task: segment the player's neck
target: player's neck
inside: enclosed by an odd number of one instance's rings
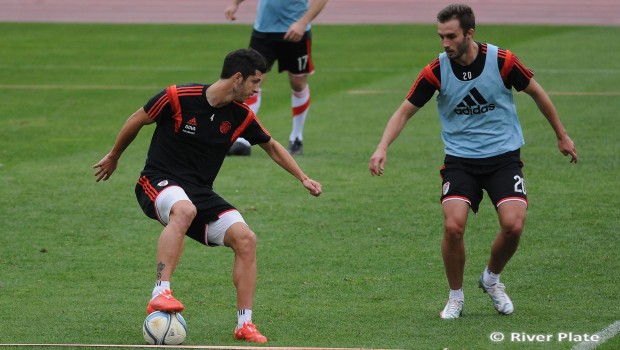
[[[214,107],[221,107],[228,104],[232,101],[232,89],[226,85],[226,81],[220,80],[209,86],[205,92],[205,96],[209,104]]]
[[[462,66],[468,66],[472,64],[478,56],[480,48],[478,44],[472,38],[467,48],[467,49],[463,55],[457,59],[455,59],[455,62]]]

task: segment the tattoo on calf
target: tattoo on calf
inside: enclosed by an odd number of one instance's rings
[[[165,264],[161,262],[159,262],[157,266],[157,272],[156,285],[161,285],[162,270],[163,271],[165,267]]]

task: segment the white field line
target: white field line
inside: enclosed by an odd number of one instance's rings
[[[118,91],[126,90],[129,91],[143,90],[148,91],[159,91],[163,87],[151,86],[110,85],[84,85],[40,84],[0,84],[0,90],[95,90]],[[549,95],[554,96],[614,96],[620,96],[620,92],[590,92],[567,91],[563,92],[548,92]],[[351,95],[367,95],[390,94],[401,94],[402,96],[404,90],[385,90],[378,89],[374,90],[348,90],[347,93]]]
[[[568,91],[561,91],[555,92],[551,91],[546,93],[551,96],[620,96],[620,91],[616,92],[590,92]],[[386,90],[377,89],[373,90],[351,90],[347,91],[348,94],[355,95],[365,95],[388,94],[399,94],[403,95],[407,92],[403,90]]]
[[[25,70],[32,71],[36,70],[75,71],[147,71],[170,72],[188,71],[211,72],[219,72],[219,69],[211,65],[199,66],[180,66],[176,65],[162,66],[120,66],[98,65],[74,65],[52,64],[27,64],[21,65],[0,63],[0,69],[7,70]],[[387,73],[410,72],[417,75],[425,66],[414,66],[401,68],[381,67],[322,67],[319,72],[334,73],[354,73],[358,72],[369,73],[379,73],[383,72]],[[541,68],[529,67],[537,73],[564,74],[609,75],[620,74],[620,69],[614,68],[594,68],[572,69]]]
[[[72,85],[50,84],[21,84],[17,85],[9,84],[0,84],[0,89],[11,90],[15,89],[18,90],[156,90],[160,90],[164,87],[160,86],[158,87],[152,86],[140,86],[118,85]]]
[[[582,342],[574,346],[571,350],[592,350],[596,348],[608,340],[616,336],[620,331],[620,320],[616,321],[606,328],[596,333],[598,340],[596,341],[592,341]]]
[[[72,347],[95,348],[135,348],[156,349],[160,348],[171,349],[202,349],[225,350],[398,350],[396,349],[342,348],[309,347],[260,347],[238,346],[205,346],[179,345],[175,346],[167,345],[132,345],[110,344],[0,344],[0,348],[3,347]]]

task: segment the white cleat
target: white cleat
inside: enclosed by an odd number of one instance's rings
[[[491,286],[484,284],[482,276],[481,275],[479,282],[479,286],[484,292],[488,294],[492,301],[495,308],[500,314],[507,315],[512,314],[514,310],[513,304],[511,300],[505,291],[505,285],[501,283],[497,283]]]
[[[443,319],[455,319],[460,317],[462,313],[464,302],[463,300],[457,299],[451,298],[453,299],[449,299],[445,307],[440,313],[440,317]]]

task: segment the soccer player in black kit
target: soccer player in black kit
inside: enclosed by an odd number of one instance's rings
[[[156,123],[145,165],[135,189],[137,199],[146,215],[164,225],[158,244],[157,257],[157,276],[151,299],[147,307],[147,314],[155,311],[180,312],[185,308],[171,293],[170,280],[183,251],[185,235],[207,246],[228,246],[234,251],[233,281],[237,292],[237,325],[233,337],[246,341],[263,343],[267,341],[252,322],[252,310],[257,274],[256,249],[256,236],[235,208],[213,191],[212,186],[230,147],[239,136],[253,144],[257,144],[279,165],[297,178],[313,197],[322,193],[321,184],[307,177],[287,150],[270,136],[244,101],[257,91],[263,75],[267,69],[265,58],[253,49],[240,49],[226,55],[219,81],[209,85],[195,84],[170,86],[153,97],[142,107],[130,116],[120,131],[111,151],[94,165],[96,181],[108,180],[117,167],[120,156],[134,139],[143,126]]]

